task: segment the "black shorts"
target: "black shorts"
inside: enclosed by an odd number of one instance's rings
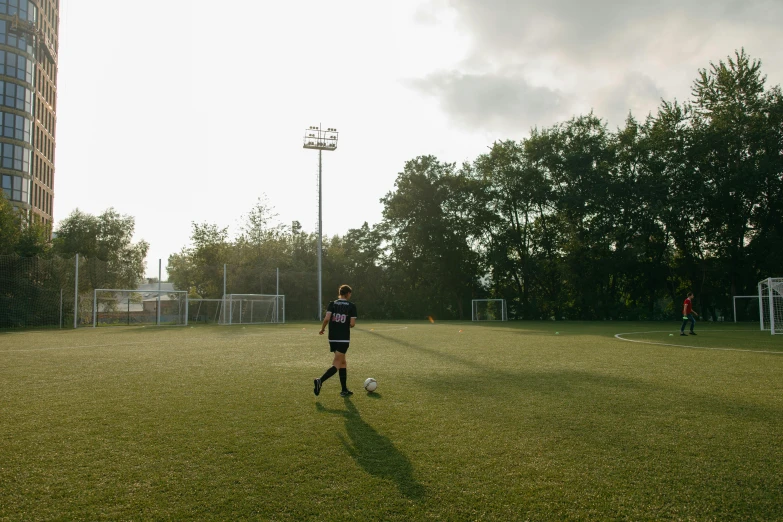
[[[330,352],[339,352],[344,354],[347,353],[349,346],[349,342],[338,342],[330,341]]]

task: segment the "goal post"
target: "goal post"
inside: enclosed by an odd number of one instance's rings
[[[285,296],[272,294],[227,294],[223,300],[219,324],[227,325],[240,324],[268,324],[285,323]]]
[[[759,295],[740,295],[738,296],[733,296],[733,319],[734,323],[741,321],[745,321],[756,322],[759,311],[758,305],[759,299]]]
[[[93,293],[93,327],[102,326],[131,325],[188,325],[188,296],[187,291],[167,290],[109,289],[95,289]]]
[[[762,331],[770,331],[771,335],[783,334],[783,278],[768,278],[759,282],[758,286],[759,300],[760,326]]]
[[[506,303],[505,299],[474,299],[472,302],[472,321],[508,321]]]

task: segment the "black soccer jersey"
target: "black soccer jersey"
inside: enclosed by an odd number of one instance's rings
[[[354,303],[344,299],[339,299],[329,303],[326,311],[331,313],[331,317],[329,323],[329,330],[328,337],[329,341],[346,342],[350,340],[350,320],[357,317],[357,309]]]

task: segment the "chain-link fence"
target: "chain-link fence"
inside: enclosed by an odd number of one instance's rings
[[[317,270],[307,271],[252,265],[227,264],[189,265],[183,269],[169,269],[169,280],[179,289],[190,289],[192,297],[203,300],[191,307],[191,320],[196,313],[199,322],[214,322],[214,317],[219,317],[219,303],[207,300],[222,299],[224,295],[245,294],[285,295],[285,316],[287,321],[316,320],[321,317],[329,301],[337,299],[339,285],[348,284],[354,289],[352,299],[357,305],[361,317],[369,319],[426,319],[429,315],[441,319],[471,319],[471,299],[481,296],[477,290],[474,294],[469,290],[462,295],[452,292],[436,283],[436,278],[421,277],[415,284],[406,276],[384,267],[374,266],[338,271],[325,269],[322,273],[321,303],[319,299]],[[202,312],[194,312],[199,306]]]
[[[0,328],[41,327],[69,327],[92,324],[93,290],[102,286],[111,281],[111,274],[106,263],[100,260],[83,258],[39,257],[26,258],[13,255],[0,256]]]
[[[219,264],[213,265],[189,266],[186,271],[168,267],[170,285],[176,290],[188,292],[187,323],[192,324],[213,324],[221,321],[224,296],[235,294],[257,294],[285,296],[284,321],[318,320],[323,314],[328,302],[335,299],[340,285],[349,284],[355,289],[352,299],[357,305],[362,319],[424,319],[429,316],[441,319],[470,319],[470,295],[457,296],[433,285],[418,283],[414,292],[410,291],[411,283],[402,276],[381,267],[366,267],[360,270],[326,271],[322,273],[322,295],[319,303],[317,271],[279,269],[253,265]],[[0,256],[0,328],[65,327],[92,326],[94,317],[94,293],[95,289],[116,288],[117,274],[106,262],[81,256],[69,258],[51,257],[22,258],[15,256]],[[117,324],[136,324],[133,307],[141,304],[128,300],[117,306]]]

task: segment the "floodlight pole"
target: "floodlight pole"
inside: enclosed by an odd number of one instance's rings
[[[335,150],[337,145],[338,133],[336,129],[332,128],[322,129],[320,125],[318,127],[312,126],[306,129],[303,141],[303,148],[310,149],[316,149],[319,153],[318,186],[318,243],[317,249],[318,293],[318,321],[322,319],[322,243],[322,151],[327,150]]]
[[[319,160],[318,183],[318,227],[317,250],[318,291],[318,321],[322,320],[322,252],[322,150],[318,149]]]

